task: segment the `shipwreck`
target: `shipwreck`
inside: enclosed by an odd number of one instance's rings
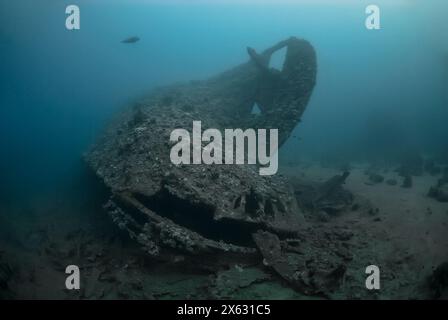
[[[110,197],[104,207],[118,226],[129,233],[130,237],[139,243],[151,257],[176,262],[199,261],[198,267],[214,269],[237,262],[258,261],[278,273],[285,280],[305,293],[321,292],[337,286],[345,271],[342,259],[331,252],[321,253],[326,245],[307,230],[303,210],[298,204],[298,198],[304,194],[307,201],[312,203],[313,208],[324,208],[318,203],[333,190],[338,190],[348,174],[338,177],[311,192],[299,193],[287,179],[281,175],[259,176],[257,165],[174,165],[170,160],[170,133],[177,128],[190,128],[193,121],[200,120],[205,128],[249,128],[278,129],[278,146],[282,146],[301,119],[315,86],[317,69],[315,49],[306,40],[290,37],[259,53],[251,48],[247,49],[249,57],[247,62],[208,79],[156,89],[146,98],[120,114],[86,155],[86,161],[109,191]],[[284,47],[286,51],[283,67],[280,71],[268,67],[273,54]],[[250,113],[255,103],[260,108],[261,114]]]

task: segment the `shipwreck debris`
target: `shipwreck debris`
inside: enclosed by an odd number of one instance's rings
[[[435,176],[441,173],[442,172],[442,168],[438,165],[436,163],[433,159],[429,159],[425,161],[424,169],[430,174],[430,175]]]
[[[369,181],[374,184],[378,184],[383,182],[384,181],[384,177],[382,175],[375,173],[371,173],[368,178],[369,178]]]
[[[349,174],[348,170],[340,175],[336,175],[322,183],[310,183],[304,184],[297,181],[293,181],[296,198],[301,209],[312,214],[318,213],[320,219],[325,219],[323,216],[323,212],[331,216],[336,214],[346,209],[352,205],[353,201],[353,195],[348,191],[342,187]]]
[[[413,179],[411,174],[406,174],[405,176],[404,174],[403,181],[401,187],[404,188],[412,188],[413,186]]]
[[[440,178],[435,186],[431,187],[428,193],[428,196],[435,199],[440,202],[448,202],[448,170],[445,170],[444,175],[442,178]]]
[[[2,251],[0,251],[0,299],[4,299],[11,298],[12,294],[12,293],[9,287],[9,284],[14,274],[12,266],[6,260]]]
[[[346,266],[344,260],[348,258],[348,252],[343,253],[339,250],[322,250],[329,240],[320,239],[310,233],[305,237],[298,239],[292,239],[280,240],[277,235],[264,231],[259,231],[253,235],[253,237],[264,259],[264,264],[272,269],[288,283],[301,292],[308,294],[315,294],[329,297],[341,285],[343,281],[346,270]]]
[[[429,287],[432,292],[432,299],[444,299],[448,298],[448,262],[444,262],[436,267],[428,279]]]

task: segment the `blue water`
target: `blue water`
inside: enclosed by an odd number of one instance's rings
[[[448,5],[441,1],[343,1],[337,5],[330,1],[265,1],[261,4],[251,1],[223,3],[211,1],[110,1],[2,0],[0,4],[0,160],[1,194],[4,199],[21,199],[59,190],[76,179],[82,163],[81,156],[115,112],[141,97],[153,87],[180,81],[205,78],[247,60],[246,45],[260,50],[290,36],[302,37],[310,41],[316,49],[318,58],[318,75],[316,88],[302,122],[295,133],[302,139],[289,141],[284,147],[283,156],[292,158],[323,153],[330,151],[358,157],[383,147],[410,145],[426,152],[437,152],[447,147],[448,127],[447,97],[448,81],[448,41],[444,14],[448,12]],[[364,27],[366,5],[373,2],[380,5],[382,30],[370,31]],[[76,31],[65,30],[65,6],[76,3],[81,9],[81,29]],[[136,35],[142,39],[134,44],[121,44],[121,39]]]

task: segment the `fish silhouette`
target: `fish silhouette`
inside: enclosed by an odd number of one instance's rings
[[[132,37],[127,38],[121,41],[121,43],[135,43],[139,41],[140,39],[140,38],[136,36],[132,36]]]

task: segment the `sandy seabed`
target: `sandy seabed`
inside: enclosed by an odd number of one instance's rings
[[[24,212],[12,207],[4,207],[0,216],[0,247],[1,259],[11,268],[11,276],[6,287],[0,288],[0,297],[18,299],[175,299],[224,298],[247,299],[306,299],[323,298],[318,296],[307,296],[292,289],[270,270],[256,266],[235,266],[216,274],[209,274],[181,264],[176,266],[150,260],[140,248],[115,226],[101,209],[101,204],[89,201],[74,204],[62,197],[58,200],[40,199],[33,201]],[[427,196],[429,188],[436,184],[438,177],[426,174],[413,178],[413,188],[404,188],[400,186],[402,178],[392,169],[383,169],[379,172],[387,179],[395,179],[398,183],[392,186],[385,182],[371,184],[365,173],[366,165],[353,165],[344,187],[353,193],[357,199],[368,201],[375,210],[370,213],[355,210],[332,216],[326,221],[311,221],[315,230],[327,230],[338,228],[349,230],[354,234],[348,245],[350,256],[344,281],[339,290],[331,296],[336,299],[432,299],[432,293],[427,287],[427,280],[437,266],[448,260],[448,203],[439,202]],[[341,171],[312,164],[283,167],[281,174],[304,180],[323,182]],[[81,291],[69,291],[65,289],[65,266],[71,264],[79,265],[82,273]],[[371,264],[377,265],[381,272],[381,289],[374,292],[365,289],[365,268]],[[448,298],[445,292],[441,298]]]

